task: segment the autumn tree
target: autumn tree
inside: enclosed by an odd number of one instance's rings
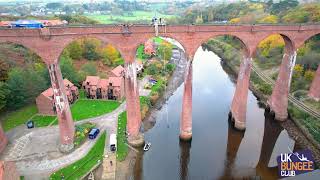
[[[163,60],[168,61],[171,59],[172,55],[172,51],[173,45],[166,41],[162,41],[158,47],[157,52],[157,53]]]
[[[118,59],[120,58],[120,54],[118,50],[113,46],[110,44],[107,45],[103,48],[100,49],[100,55],[104,64],[109,65],[111,66],[115,64]]]

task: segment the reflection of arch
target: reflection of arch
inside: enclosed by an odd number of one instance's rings
[[[234,129],[231,121],[228,121],[228,136],[226,154],[226,159],[224,172],[222,176],[218,179],[231,179],[232,177],[232,171],[234,167],[234,165],[238,150],[240,146],[241,142],[243,138],[243,133],[240,131]]]

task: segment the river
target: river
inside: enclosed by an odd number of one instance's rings
[[[268,179],[277,179],[277,166],[275,159],[280,153],[289,152],[294,149],[294,141],[289,137],[287,132],[276,122],[268,117],[264,112],[264,108],[260,106],[256,98],[251,91],[249,91],[247,108],[247,127],[245,132],[238,131],[232,128],[228,120],[228,115],[233,96],[235,89],[235,84],[232,79],[224,69],[220,58],[212,52],[199,48],[194,57],[193,66],[193,137],[191,143],[179,141],[179,129],[183,89],[183,84],[179,87],[156,114],[156,124],[152,128],[145,132],[145,140],[152,143],[151,149],[146,152],[138,154],[133,173],[131,179],[140,180],[162,180],[166,179],[171,180],[200,179],[229,179],[232,177],[244,177]]]

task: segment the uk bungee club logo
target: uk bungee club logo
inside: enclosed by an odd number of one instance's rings
[[[281,155],[277,157],[278,169],[278,173],[280,178],[286,177],[290,177],[309,172],[313,171],[315,168],[314,160],[312,154],[312,152],[308,149],[304,150],[290,153],[281,153]]]

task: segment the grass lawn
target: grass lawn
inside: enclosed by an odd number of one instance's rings
[[[126,12],[125,15],[92,15],[90,14],[84,15],[90,18],[100,22],[100,23],[105,24],[119,23],[119,21],[131,21],[146,20],[151,22],[151,20],[155,15],[155,13],[151,11],[132,11],[132,15],[128,15]],[[158,12],[156,13],[157,17],[160,17],[168,19],[174,17],[174,15],[165,15]]]
[[[72,105],[71,110],[74,121],[77,121],[89,118],[100,116],[107,113],[111,112],[117,108],[119,107],[120,103],[116,101],[93,100],[91,100],[79,99],[76,103]]]
[[[51,122],[53,126],[54,125],[58,124],[58,120],[56,118],[58,117],[54,116],[49,116],[37,115],[33,117],[32,120],[34,121],[35,127],[45,127],[51,124]]]
[[[126,130],[127,120],[127,116],[126,111],[125,111],[121,113],[118,118],[118,122],[117,139],[117,155],[116,157],[118,161],[124,161],[128,153],[128,146],[126,145],[127,141],[125,134]]]
[[[35,104],[33,104],[24,107],[16,111],[10,112],[6,114],[0,116],[3,116],[0,118],[2,123],[2,128],[3,126],[4,131],[7,131],[22,124],[25,124],[33,115],[37,114],[37,108]]]
[[[79,179],[87,173],[92,167],[96,165],[99,161],[102,162],[105,144],[106,133],[103,133],[99,138],[95,144],[86,156],[70,165],[59,170],[52,174],[51,173],[50,179],[55,180],[60,180],[61,178],[61,174],[63,174],[65,178],[65,180],[72,179]]]

